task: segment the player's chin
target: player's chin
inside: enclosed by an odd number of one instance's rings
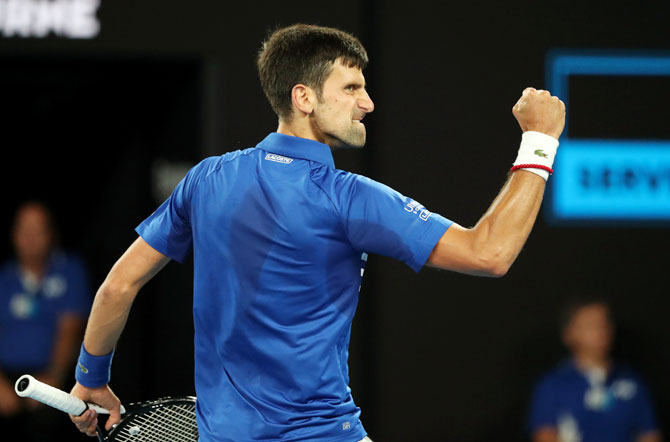
[[[350,147],[357,148],[361,148],[365,146],[366,140],[366,131],[365,126],[361,123],[354,123],[359,127],[355,127],[353,131],[348,135],[346,142]]]
[[[366,132],[365,127],[362,123],[358,122],[346,127],[339,127],[331,131],[324,132],[328,141],[327,144],[332,148],[338,149],[339,148],[361,148],[365,145],[366,139]]]
[[[345,147],[354,148],[356,149],[363,148],[365,144],[365,137],[361,138],[353,139],[348,140],[345,144]]]

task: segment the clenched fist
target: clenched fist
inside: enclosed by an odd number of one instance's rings
[[[517,120],[523,132],[531,131],[535,131],[544,133],[558,139],[563,131],[565,123],[565,104],[558,97],[552,96],[547,90],[537,90],[533,88],[526,88],[512,110],[513,114]]]

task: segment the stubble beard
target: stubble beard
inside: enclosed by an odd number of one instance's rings
[[[343,121],[339,124],[333,125],[337,118],[329,118],[332,112],[324,112],[315,118],[312,122],[313,127],[318,131],[322,133],[326,144],[332,149],[345,148],[361,148],[365,145],[366,139],[366,129],[362,122],[355,122],[353,118]]]
[[[324,134],[327,140],[327,144],[332,148],[352,148],[359,149],[365,146],[366,138],[366,130],[362,123],[351,123],[353,124],[348,128],[330,132],[325,132]],[[360,128],[356,126],[360,124]]]

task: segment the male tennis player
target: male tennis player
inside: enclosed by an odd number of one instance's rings
[[[279,119],[278,129],[253,148],[206,159],[189,171],[168,199],[136,229],[140,236],[115,264],[97,294],[88,323],[72,394],[112,410],[107,428],[119,420],[119,401],[108,386],[112,353],[138,290],[172,259],[180,261],[194,251],[195,377],[199,434],[202,441],[330,441],[357,442],[367,438],[350,392],[347,363],[350,328],[368,252],[392,256],[418,271],[425,265],[483,276],[503,276],[520,252],[536,217],[564,123],[564,103],[546,92],[527,88],[513,110],[524,133],[517,161],[499,196],[474,228],[463,228],[380,183],[335,168],[331,151],[343,145],[362,147],[367,139],[363,118],[374,109],[362,71],[369,59],[359,40],[337,29],[297,25],[277,30],[265,42],[257,59],[262,86]],[[95,429],[95,412],[72,418],[81,431],[93,436]]]

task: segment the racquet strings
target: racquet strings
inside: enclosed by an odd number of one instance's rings
[[[176,403],[153,408],[129,417],[130,418],[113,436],[109,441],[122,442],[197,442],[198,436],[195,414],[195,403]]]

